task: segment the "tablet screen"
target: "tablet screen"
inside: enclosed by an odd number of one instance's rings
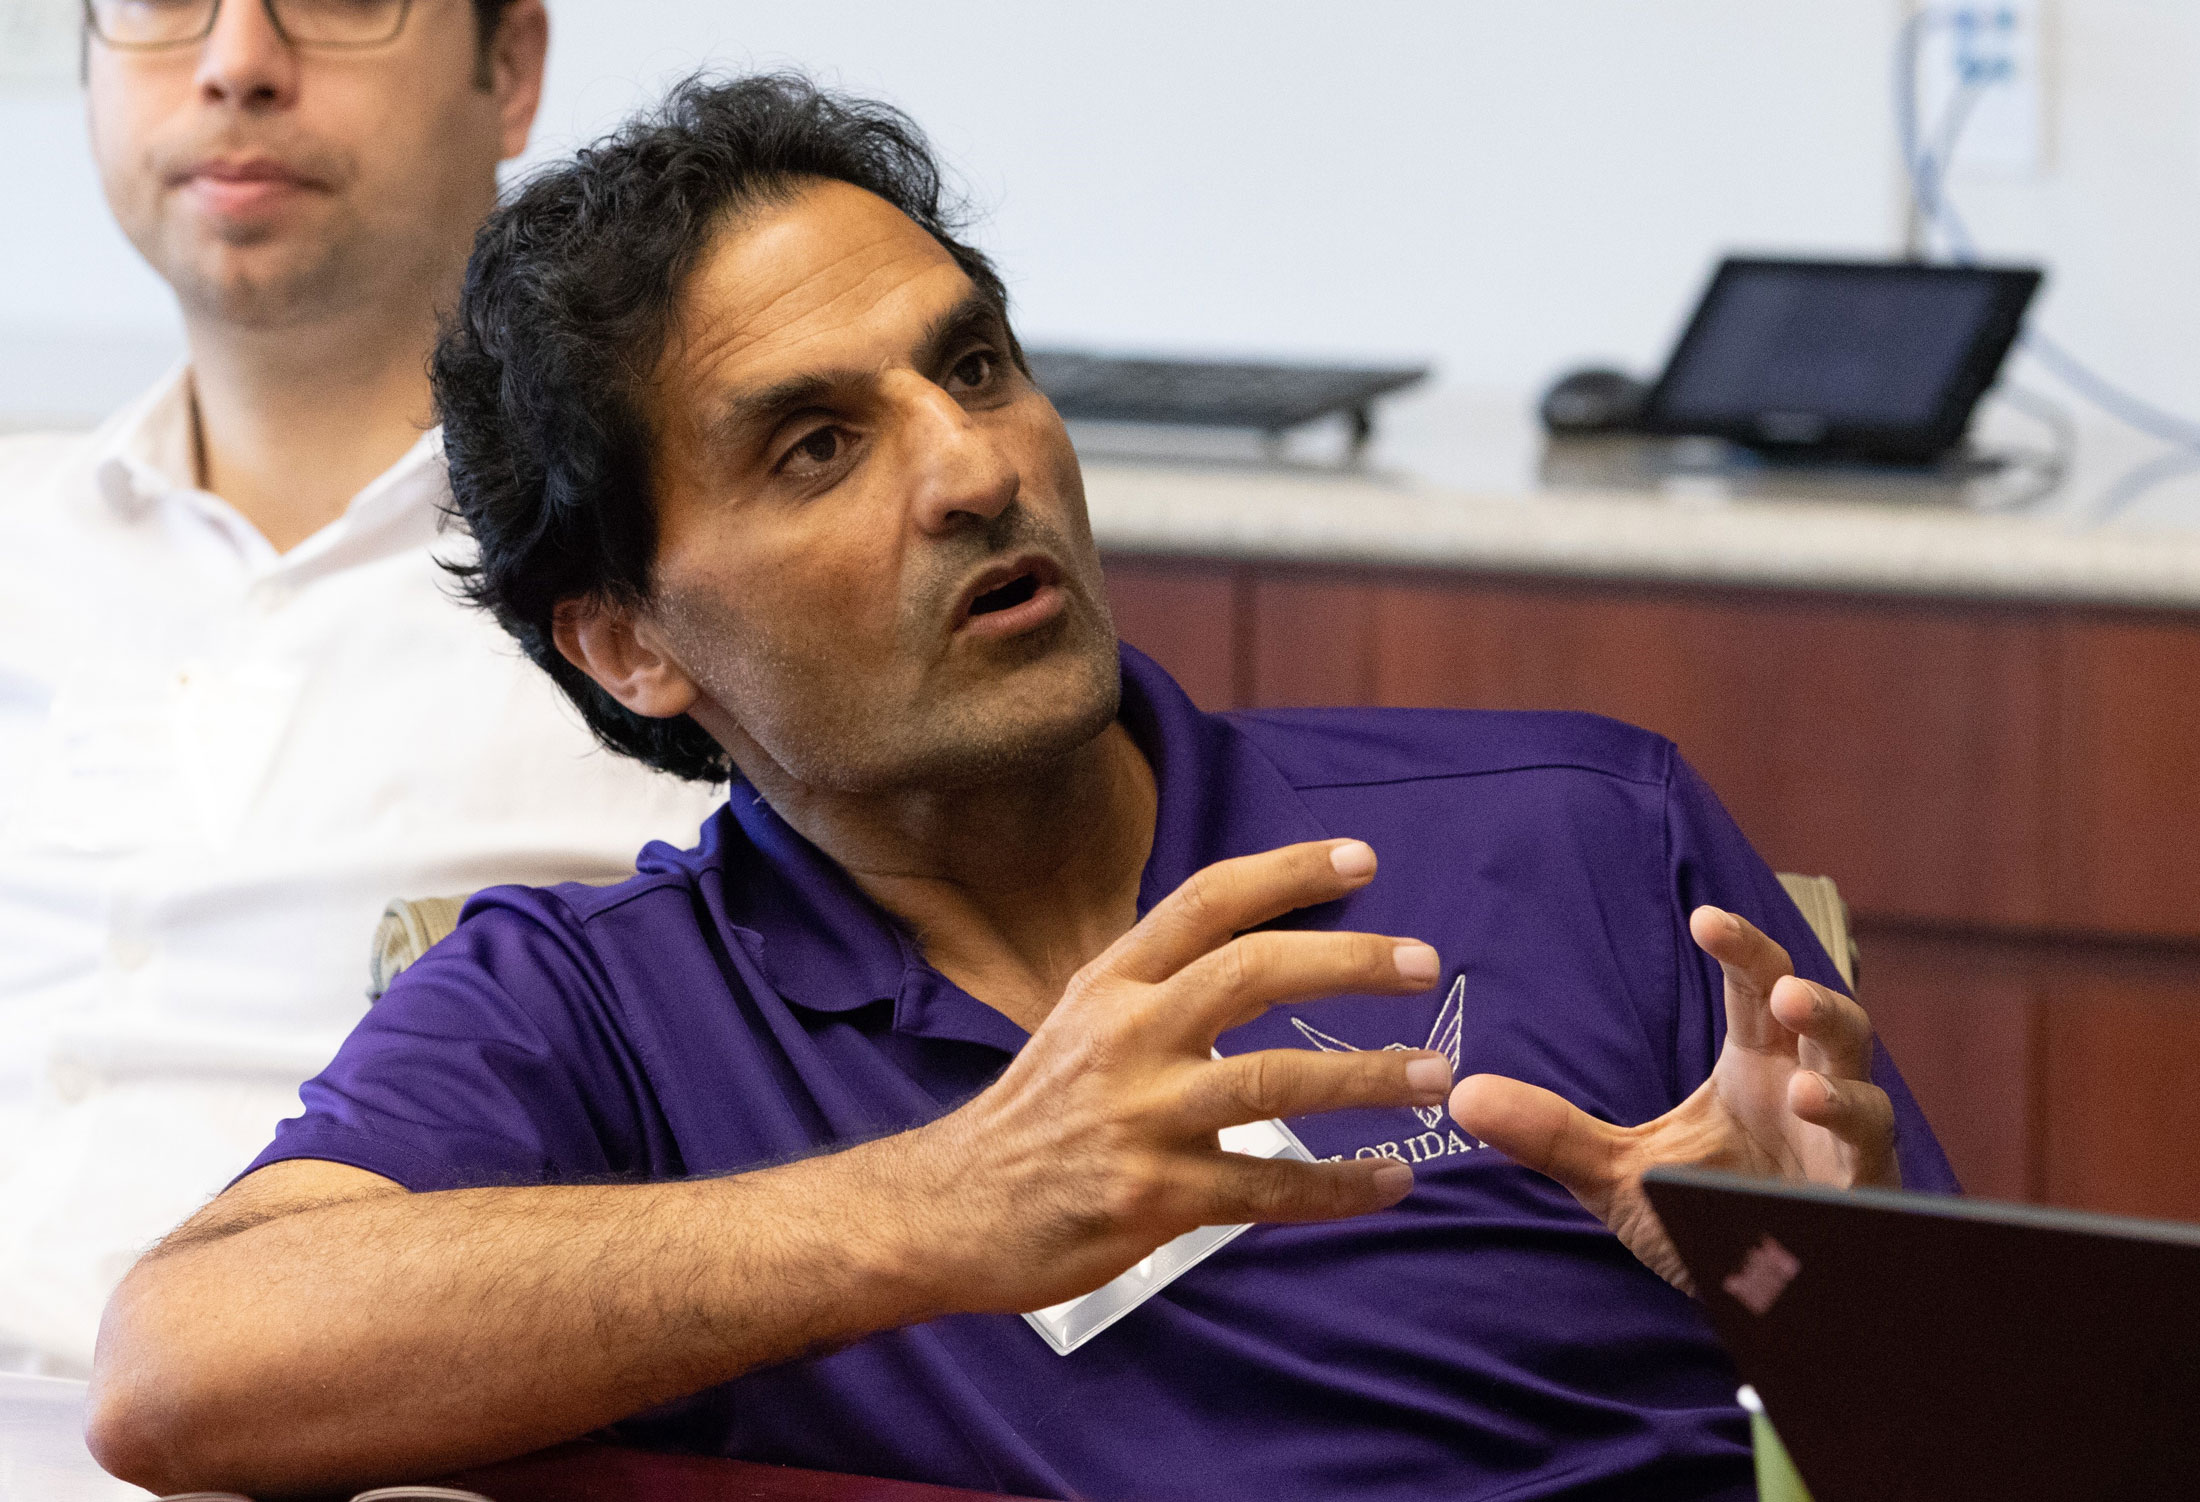
[[[1873,434],[1904,447],[1953,441],[2014,338],[2017,318],[2038,279],[2036,272],[1879,263],[1732,260],[1721,266],[1652,397],[1656,422],[1667,431],[1697,431],[1805,447],[1843,435]]]

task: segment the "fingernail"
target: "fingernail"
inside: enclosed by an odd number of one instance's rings
[[[1440,961],[1437,952],[1426,944],[1416,942],[1397,945],[1394,950],[1394,964],[1402,978],[1423,985],[1433,984],[1439,977]]]
[[[1414,1176],[1412,1168],[1402,1162],[1390,1161],[1380,1164],[1371,1175],[1372,1182],[1386,1197],[1389,1203],[1394,1203],[1404,1197],[1413,1188]]]
[[[1349,878],[1360,878],[1373,874],[1377,865],[1375,853],[1368,844],[1354,840],[1333,847],[1330,857],[1333,867],[1339,875]]]
[[[1731,933],[1738,935],[1742,932],[1742,922],[1738,915],[1727,911],[1724,915],[1727,927]]]
[[[1440,1056],[1422,1056],[1409,1062],[1404,1073],[1408,1086],[1433,1098],[1447,1095],[1452,1085],[1452,1070],[1448,1060]]]

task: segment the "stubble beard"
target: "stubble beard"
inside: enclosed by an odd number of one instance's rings
[[[1111,631],[1102,630],[1075,648],[1075,682],[1048,686],[1045,703],[1024,706],[1021,713],[999,704],[958,703],[945,707],[921,733],[903,742],[871,787],[850,790],[884,792],[908,789],[960,792],[975,788],[1045,780],[1053,770],[1066,765],[1114,721],[1120,706],[1120,676]],[[1076,625],[1066,618],[1059,630]]]
[[[243,329],[272,330],[310,326],[337,318],[373,302],[377,283],[389,274],[354,226],[338,221],[320,228],[309,242],[300,237],[285,246],[280,231],[227,237],[213,236],[206,242],[165,247],[158,264],[187,315]],[[192,231],[179,229],[175,238],[186,238]]]
[[[860,797],[916,790],[951,792],[1045,776],[1099,736],[1118,715],[1121,687],[1112,620],[1089,551],[1014,506],[970,549],[937,557],[911,595],[898,634],[903,643],[932,640],[963,581],[983,560],[1036,544],[1063,565],[1067,609],[1056,622],[1019,644],[1032,660],[1056,659],[1058,668],[1009,691],[956,693],[928,702],[882,706],[855,692],[836,692],[817,669],[831,657],[767,635],[710,606],[680,610],[672,633],[681,656],[699,667],[706,691],[741,723],[743,732],[780,772],[813,789]],[[737,764],[755,752],[728,746]]]

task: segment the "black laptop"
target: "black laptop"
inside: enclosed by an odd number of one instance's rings
[[[1840,1192],[1688,1170],[1654,1170],[1645,1180],[1649,1197],[1698,1287],[1706,1312],[1785,1443],[1816,1501],[2200,1498],[2200,1227],[1892,1191]]]

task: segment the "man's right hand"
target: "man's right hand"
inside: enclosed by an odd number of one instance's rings
[[[1293,910],[1337,899],[1365,885],[1375,873],[1375,852],[1357,840],[1309,842],[1219,863],[1197,873],[1081,972],[1002,1077],[973,1101],[932,1125],[895,1140],[924,1209],[909,1243],[935,1290],[925,1302],[940,1311],[1023,1311],[1049,1306],[1099,1287],[1178,1235],[1203,1224],[1332,1219],[1387,1208],[1411,1190],[1412,1169],[1391,1159],[1326,1163],[1258,1159],[1218,1149],[1217,1130],[1241,1123],[1342,1109],[1441,1105],[1453,1083],[1449,1061],[1433,1051],[1330,1053],[1285,1049],[1214,1058],[1216,1037],[1281,1003],[1343,993],[1414,993],[1438,980],[1438,954],[1423,942],[1354,932],[1263,930],[1258,926]]]

